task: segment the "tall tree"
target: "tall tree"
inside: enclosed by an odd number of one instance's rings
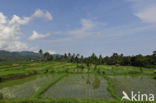
[[[66,53],[65,52],[64,57],[65,61],[68,61],[68,57]]]
[[[156,51],[153,51],[152,60],[151,60],[153,65],[156,65]]]
[[[71,57],[71,53],[68,53],[68,57],[70,58]]]
[[[156,51],[153,51],[153,55],[156,56]]]
[[[84,58],[81,54],[80,61],[82,64],[84,62]]]
[[[145,59],[143,55],[139,54],[140,55],[136,55],[136,56],[132,58],[132,64],[135,66],[143,67],[145,64]]]
[[[43,56],[43,50],[41,49],[40,48],[39,53],[41,57],[40,59],[42,62]]]
[[[44,54],[43,53],[42,49],[40,49],[39,52],[40,55]]]
[[[95,54],[94,52],[91,56],[90,60],[92,60],[90,62],[94,64],[97,64],[98,63],[98,59],[96,55]]]
[[[119,64],[119,55],[117,53],[113,53],[112,57],[111,55],[112,63],[114,65]]]
[[[44,60],[47,61],[50,59],[50,55],[47,51],[45,54],[44,52]]]
[[[99,56],[99,64],[103,64],[103,58],[101,54]]]

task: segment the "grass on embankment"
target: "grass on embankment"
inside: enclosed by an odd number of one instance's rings
[[[108,85],[107,90],[109,91],[113,98],[118,99],[116,100],[120,100],[121,96],[120,98],[119,96],[115,90],[115,85],[112,80],[111,78],[110,78],[106,75],[102,76],[107,80]]]
[[[42,93],[43,93],[49,88],[63,78],[66,74],[61,75],[60,73],[61,76],[54,80],[50,82],[46,85],[40,89],[32,95],[32,98],[40,97]]]
[[[3,81],[13,79],[23,78],[27,76],[39,73],[52,72],[64,72],[73,73],[80,72],[82,73],[87,71],[88,67],[84,64],[79,64],[63,62],[58,62],[52,61],[50,62],[21,62],[23,63],[18,62],[12,63],[8,63],[9,66],[7,66],[7,63],[0,63],[0,81]],[[154,69],[151,69],[143,68],[143,72],[141,73],[139,67],[125,66],[118,66],[105,65],[101,65],[97,66],[97,68],[95,71],[95,66],[93,65],[91,65],[89,72],[105,72],[105,74],[115,75],[126,74],[149,74],[151,75],[153,73]],[[84,69],[78,67],[75,65],[83,65],[84,67]]]
[[[43,98],[45,99],[41,98],[34,98],[24,99],[20,99],[16,98],[16,99],[0,100],[0,103],[121,103],[119,101],[112,99],[91,99],[83,98],[85,99],[71,98]]]
[[[97,67],[97,71],[101,73],[103,72],[108,75],[125,75],[134,74],[134,75],[138,74],[149,75],[153,75],[154,73],[154,71],[155,69],[148,68],[144,68],[140,69],[140,67],[128,66],[121,66],[107,65],[100,65]]]
[[[81,99],[77,98],[43,98],[45,99],[41,98],[24,98],[18,99],[20,98],[17,98],[13,99],[6,99],[0,100],[0,103],[156,103],[156,102],[136,102],[128,101],[124,101],[113,99],[91,99],[85,98]]]
[[[35,62],[37,63],[28,63],[20,65],[16,67],[12,67],[4,69],[0,69],[0,82],[8,80],[18,79],[30,76],[31,75],[33,75],[47,72],[49,70],[53,69],[55,66],[67,64],[67,63],[64,62],[60,64],[59,62],[39,62],[41,63]]]

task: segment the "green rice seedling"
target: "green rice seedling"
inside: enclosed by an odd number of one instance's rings
[[[107,81],[102,77],[98,75],[93,73],[83,74],[79,73],[81,74],[70,74],[59,81],[52,86],[45,92],[41,95],[44,97],[59,98],[111,98],[111,96],[109,92],[107,90]]]

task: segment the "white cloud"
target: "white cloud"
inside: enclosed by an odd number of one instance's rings
[[[56,51],[54,50],[49,50],[48,53],[52,54],[56,54]]]
[[[48,11],[44,12],[42,10],[38,9],[39,10],[36,10],[34,14],[33,13],[32,18],[36,18],[36,17],[40,18],[44,18],[50,20],[54,19],[53,18],[53,17]]]
[[[86,19],[81,19],[81,27],[79,29],[71,30],[68,32],[69,34],[77,38],[84,38],[90,36],[94,35],[93,36],[101,34],[99,32],[99,31],[96,30],[96,28],[98,28],[100,26],[104,26],[107,24],[105,23],[93,22],[92,20]]]
[[[27,17],[22,18],[22,19],[19,17],[15,15],[13,15],[12,19],[8,22],[11,24],[16,24],[14,23],[19,24],[27,24],[29,22],[31,18]]]
[[[8,20],[6,16],[2,13],[0,13],[0,49],[9,50],[23,50],[28,49],[28,48],[27,44],[20,42],[20,38],[18,34],[21,33],[20,29],[20,25],[23,24],[27,23],[28,21],[28,19],[26,18],[22,18],[22,19],[19,17],[15,15],[13,17],[11,20]]]
[[[93,22],[91,20],[83,19],[81,21],[81,28],[80,28],[73,30],[69,31],[69,34],[75,37],[80,38],[82,38],[90,35],[93,34],[88,31],[94,27],[94,26]]]
[[[135,13],[135,15],[145,22],[154,23],[156,23],[156,4],[155,7],[146,8],[145,10]]]
[[[21,42],[20,37],[21,30],[21,26],[28,23],[33,19],[37,17],[40,17],[34,14],[38,11],[36,11],[32,16],[28,17],[24,17],[22,18],[16,15],[12,15],[14,16],[9,20],[1,11],[0,14],[0,49],[4,50],[17,51],[27,50],[31,50],[33,49],[26,44],[27,43]],[[49,12],[44,12],[40,10],[41,14],[42,12],[42,17],[44,16],[47,18],[45,19],[51,20],[52,18],[52,17]]]
[[[144,22],[155,24],[156,22],[156,0],[127,0],[131,2],[132,2],[132,7],[134,11],[134,15],[136,16]]]
[[[43,49],[44,52],[43,53],[49,52],[47,53],[51,54],[56,54],[56,51],[54,50],[50,50],[44,51]],[[39,50],[35,50],[32,52],[39,53]]]
[[[89,19],[81,19],[80,22],[81,26],[79,28],[71,29],[73,30],[64,31],[63,33],[68,34],[66,35],[67,37],[62,38],[55,40],[51,40],[54,42],[60,42],[77,40],[93,36],[95,37],[97,36],[101,36],[102,34],[99,29],[99,28],[103,27],[107,25],[105,22],[99,22],[93,21]],[[59,33],[58,34],[62,33],[62,32],[58,32]],[[54,34],[57,34],[57,31],[56,33]]]
[[[29,38],[29,40],[33,40],[45,38],[49,37],[51,35],[49,33],[45,34],[40,34],[35,31],[33,31],[33,33]]]

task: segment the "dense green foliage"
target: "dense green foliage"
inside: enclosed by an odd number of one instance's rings
[[[63,57],[62,56],[62,60],[70,62],[79,63],[84,63],[88,65],[89,66],[90,64],[101,65],[105,64],[108,65],[117,65],[115,66],[121,65],[134,66],[143,67],[156,68],[156,51],[154,51],[152,55],[148,55],[144,56],[140,54],[135,56],[124,56],[123,54],[119,54],[115,53],[111,56],[102,57],[102,55],[97,56],[93,53],[91,56],[87,57],[83,58],[85,57],[78,55],[80,54],[74,55],[76,54],[71,55],[70,53],[68,54],[65,53]]]
[[[72,53],[74,54],[68,53],[69,54],[65,53],[64,55],[55,56],[51,55],[47,52],[43,54],[42,53],[44,51],[40,50],[39,49],[39,53],[42,55],[43,55],[43,59],[41,60],[45,61],[49,61],[53,60],[58,61],[63,61],[75,63],[83,63],[87,65],[88,67],[92,64],[99,65],[107,64],[105,65],[114,65],[119,66],[117,65],[130,66],[146,67],[151,68],[156,68],[156,51],[154,51],[152,55],[147,55],[145,56],[141,54],[139,54],[135,56],[124,56],[123,54],[113,53],[113,55],[112,56],[108,56],[102,57],[102,55],[97,56],[93,53],[92,55],[88,57],[80,56],[80,54],[78,54]]]
[[[109,65],[114,65],[119,66],[117,65],[130,66],[146,67],[151,68],[156,68],[156,51],[154,51],[152,55],[147,55],[145,56],[140,54],[135,56],[124,56],[123,54],[113,53],[113,55],[112,56],[108,56],[102,57],[102,55],[97,56],[93,53],[91,56],[87,57],[81,56],[80,54],[76,54],[66,53],[63,55],[54,54],[52,55],[47,52],[43,53],[43,52],[40,48],[39,53],[29,52],[14,52],[0,51],[0,61],[53,61],[61,61],[65,62],[80,63],[86,64],[88,67],[92,64],[99,65],[104,65],[102,64]]]

